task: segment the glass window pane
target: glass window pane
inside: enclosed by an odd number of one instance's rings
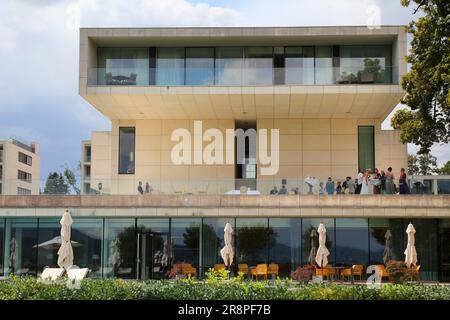
[[[400,219],[369,219],[369,234],[370,256],[370,264],[384,264],[384,253],[386,245],[386,234],[389,229],[391,237],[391,245],[392,253],[391,260],[404,260],[404,255],[403,253],[405,249],[404,244],[405,231],[403,225],[403,221]]]
[[[367,266],[369,258],[368,231],[368,223],[367,219],[336,219],[336,263],[342,265],[362,264]]]
[[[438,262],[437,241],[437,232],[438,228],[436,219],[412,219],[411,221],[416,231],[415,238],[415,242],[418,259],[418,265],[420,265],[420,279],[423,281],[436,281],[437,279]],[[404,220],[404,228],[403,232],[405,232],[408,224],[410,220]],[[407,237],[405,233],[405,241],[404,246],[406,246]]]
[[[333,84],[334,82],[333,62],[333,58],[332,46],[315,46],[315,84],[321,85],[326,84]]]
[[[361,170],[372,169],[372,171],[375,167],[375,147],[374,126],[358,126],[358,165]]]
[[[0,218],[0,275],[4,275],[4,233],[5,219]],[[0,190],[0,195],[1,193],[1,188]],[[1,171],[1,167],[0,169]]]
[[[72,230],[71,235],[73,243],[74,259],[74,264],[82,268],[88,268],[91,270],[89,274],[89,278],[101,278],[102,276],[101,270],[102,260],[101,252],[102,248],[103,226],[103,219],[93,218],[73,218],[74,222],[72,226]]]
[[[119,130],[119,174],[134,174],[135,170],[135,127],[120,127]]]
[[[438,178],[437,183],[438,194],[450,194],[450,180],[439,179]]]
[[[214,85],[214,48],[186,48],[186,85]]]
[[[61,238],[60,236],[61,226],[59,222],[60,218],[39,218],[39,228],[37,249],[38,253],[38,267],[37,271],[38,275],[47,267],[58,268],[57,262],[58,258],[57,252],[61,244]]]
[[[237,263],[246,264],[250,267],[262,263],[267,263],[269,244],[274,241],[274,228],[268,229],[268,221],[266,218],[256,219],[248,219],[236,219],[236,257]]]
[[[149,59],[148,48],[106,48],[100,47],[98,50],[98,84],[103,85],[138,85],[143,86],[149,84]]]
[[[37,246],[36,248],[38,232],[37,225],[38,221],[37,219],[23,218],[18,218],[16,219],[6,219],[5,230],[5,236],[6,242],[5,246],[4,263],[5,273],[13,273],[17,275],[26,275],[24,274],[36,275],[37,253]]]
[[[162,85],[171,86],[184,85],[185,69],[185,55],[184,48],[157,48],[156,75],[156,85]]]
[[[314,84],[314,47],[285,47],[285,84]]]
[[[229,222],[232,226],[235,229],[235,224],[234,218],[203,218],[202,235],[202,256],[203,272],[205,272],[210,268],[214,267],[215,264],[225,264],[220,254],[220,250],[224,247],[224,229],[227,222]],[[235,248],[234,238],[232,244]],[[235,230],[233,231],[233,237],[235,234]]]
[[[216,58],[215,63],[215,79],[217,85],[242,85],[242,71],[244,62],[243,57],[243,47],[220,47],[215,49]]]
[[[199,265],[200,237],[200,229],[201,219],[181,219],[171,219],[171,237],[173,257],[174,264],[178,264],[184,262],[192,264],[197,269]]]
[[[439,240],[440,272],[441,270],[439,281],[443,281],[450,282],[450,219],[439,219],[438,224],[439,222]]]
[[[327,231],[327,235],[326,246],[330,253],[328,259],[329,265],[333,265],[335,262],[335,236],[334,219],[318,219],[314,218],[310,219],[302,219],[302,260],[304,265],[311,264],[311,258],[315,261],[315,257],[313,254],[311,257],[312,248],[313,243],[318,248],[318,239],[312,238],[311,235],[313,229],[317,230],[320,224],[323,223]]]
[[[301,238],[300,234],[301,226],[301,219],[297,218],[269,218],[269,230],[273,232],[273,241],[270,242],[269,255],[269,263],[275,263],[279,265],[280,276],[290,276],[293,271],[301,264],[301,259],[300,255],[301,249]]]
[[[273,47],[249,47],[244,49],[244,53],[245,59],[244,64],[245,68],[243,85],[273,85]]]
[[[136,237],[135,226],[135,219],[105,219],[104,236],[104,244],[103,248],[104,252],[104,277],[131,278],[135,278]]]

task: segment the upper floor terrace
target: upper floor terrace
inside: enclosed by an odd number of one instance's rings
[[[364,108],[371,106],[367,117],[382,117],[389,113],[403,93],[399,85],[401,77],[406,71],[406,32],[402,26],[387,26],[377,29],[370,29],[366,27],[287,27],[261,28],[132,28],[110,29],[80,29],[80,74],[79,91],[81,95],[110,119],[175,118],[187,118],[196,113],[189,109],[212,109],[215,118],[299,117],[297,113],[290,115],[290,109],[303,104],[311,110],[316,106],[330,108],[340,105],[352,106],[355,98],[362,103]],[[265,110],[251,110],[255,106],[265,109],[288,110],[287,114],[271,114]],[[335,112],[337,117],[351,117],[349,110],[342,108]],[[231,109],[245,109],[237,116]],[[317,110],[306,116],[317,116],[322,113]]]

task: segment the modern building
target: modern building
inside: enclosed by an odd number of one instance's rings
[[[0,197],[0,240],[4,272],[39,274],[44,266],[56,264],[56,249],[47,243],[59,235],[59,219],[65,209],[69,209],[74,219],[72,232],[76,265],[91,268],[93,277],[154,278],[167,277],[172,266],[182,262],[191,263],[200,276],[216,263],[221,263],[220,250],[223,245],[223,228],[228,221],[234,228],[235,267],[239,264],[277,263],[282,276],[289,276],[298,266],[307,264],[311,246],[311,231],[323,222],[327,229],[327,244],[331,265],[382,264],[387,230],[392,232],[393,258],[401,261],[406,243],[406,225],[412,221],[417,231],[416,241],[422,280],[450,281],[450,196],[442,194],[382,195],[327,195],[309,194],[303,178],[312,177],[324,182],[330,175],[336,181],[356,176],[358,169],[392,167],[396,176],[407,163],[406,146],[400,143],[398,131],[381,130],[381,124],[404,94],[399,82],[406,69],[406,32],[403,26],[384,26],[378,29],[356,27],[209,28],[89,28],[80,30],[80,63],[79,94],[112,121],[112,131],[93,132],[90,141],[82,142],[82,196]],[[229,129],[253,129],[271,136],[278,129],[279,137],[265,144],[264,135],[258,136],[255,146],[246,138],[244,153],[239,153],[239,139],[226,140]],[[215,149],[215,161],[204,160],[213,137],[224,137],[222,152]],[[274,174],[267,174],[268,157],[275,161],[277,153],[280,159]],[[287,185],[287,195],[269,195],[271,188]],[[179,162],[174,153],[181,140],[190,146],[177,154],[184,160]],[[205,134],[198,140],[196,130]]]
[[[0,140],[0,195],[39,195],[40,177],[40,167],[39,144],[35,143],[27,144],[15,139]]]

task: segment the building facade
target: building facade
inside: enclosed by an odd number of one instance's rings
[[[40,167],[39,144],[36,143],[26,144],[15,139],[11,139],[7,140],[0,140],[0,195],[39,195],[40,179]]]
[[[191,263],[200,277],[216,263],[221,263],[220,250],[223,245],[223,228],[228,221],[234,227],[235,270],[239,264],[277,263],[282,276],[289,276],[297,267],[307,264],[311,245],[310,232],[321,223],[326,224],[330,264],[337,266],[382,264],[386,231],[393,233],[393,259],[403,260],[407,222],[414,222],[417,231],[416,240],[422,281],[450,281],[449,254],[450,198],[444,194],[382,195],[319,195],[316,185],[311,195],[304,179],[311,176],[324,183],[330,176],[337,182],[356,175],[359,169],[392,167],[396,176],[407,163],[406,146],[400,143],[398,131],[381,130],[381,124],[404,94],[399,82],[406,69],[406,32],[402,26],[385,26],[373,30],[363,27],[261,28],[98,28],[80,29],[80,63],[79,94],[112,121],[112,131],[93,132],[90,140],[82,143],[82,196],[0,196],[0,240],[4,273],[39,274],[44,266],[56,265],[56,250],[48,244],[59,235],[59,219],[65,209],[69,209],[74,219],[72,230],[76,266],[91,268],[92,277],[167,278],[173,266],[182,262]],[[239,129],[258,133],[255,144],[244,138],[244,152],[239,154],[239,140],[232,135],[228,145],[228,129],[235,133]],[[222,137],[222,149],[213,147],[214,162],[207,159],[210,144]],[[285,195],[270,195],[270,189],[283,185],[288,189]],[[264,172],[277,155],[279,160],[273,175]],[[272,138],[272,132],[278,132],[278,138],[264,140],[261,131]],[[186,148],[175,157],[181,141]]]

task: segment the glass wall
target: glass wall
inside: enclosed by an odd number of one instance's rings
[[[332,46],[316,46],[315,49],[315,84],[321,85],[332,84],[334,83],[333,58],[333,51]]]
[[[74,255],[74,264],[82,268],[90,268],[90,277],[97,278],[102,278],[102,272],[101,268],[102,264],[102,251],[103,229],[103,219],[99,218],[73,218],[74,222],[72,228],[71,236]]]
[[[281,276],[290,276],[292,271],[294,271],[301,263],[300,249],[301,247],[301,238],[299,235],[301,228],[301,218],[280,218],[278,219],[269,219],[269,235],[273,233],[273,240],[269,242],[269,263],[275,263],[279,265],[279,271]]]
[[[268,218],[262,218],[258,219],[252,218],[245,219],[239,217],[236,221],[236,257],[237,263],[246,264],[249,266],[255,266],[262,263],[267,263],[269,246],[275,245],[275,232],[273,227],[268,227]]]
[[[192,264],[194,267],[198,268],[200,261],[199,262],[200,254],[200,240],[201,232],[200,234],[201,219],[193,218],[180,219],[171,219],[171,244],[172,242],[173,263],[176,264],[184,262]]]
[[[59,222],[60,218],[41,218],[39,220],[38,239],[38,243],[34,246],[37,247],[37,270],[38,276],[44,268],[51,267],[58,267],[57,263],[58,257],[57,253],[59,248],[61,245],[61,235],[60,237],[61,226]],[[73,247],[77,246],[73,242]]]
[[[36,275],[37,271],[36,267],[37,261],[38,222],[38,219],[32,218],[19,218],[15,219],[6,219],[5,228],[4,263],[5,274],[13,273],[17,275]]]
[[[394,260],[403,260],[404,258],[405,229],[403,225],[403,221],[400,219],[369,219],[369,245],[370,249],[369,256],[369,264],[384,264],[385,261]],[[390,242],[391,256],[384,256],[387,241]],[[391,240],[387,240],[388,237]]]
[[[5,228],[4,230],[5,224],[5,219],[0,218],[0,276],[2,276],[5,274],[4,271],[4,256],[3,258],[4,250],[4,234]],[[0,193],[1,195],[1,191]]]
[[[202,226],[202,263],[204,272],[211,268],[216,264],[224,264],[223,260],[220,254],[220,250],[224,247],[224,228],[226,223],[230,223],[234,230],[235,226],[235,218],[204,218]],[[233,247],[235,247],[235,244],[233,240]]]
[[[136,240],[135,219],[108,219],[110,218],[104,220],[104,241],[103,246],[104,260],[103,277],[135,278],[136,254]]]
[[[139,85],[141,86],[149,84],[149,53],[148,48],[114,48],[102,47],[98,49],[98,73],[97,75],[99,84],[106,85]]]
[[[315,260],[315,255],[311,253],[316,252],[312,247],[318,248],[318,238],[317,231],[320,224],[323,223],[326,229],[326,237],[327,235],[326,246],[331,254],[328,257],[328,261],[331,265],[335,263],[335,223],[334,219],[304,218],[306,219],[302,219],[302,231],[301,235],[302,241],[302,263],[305,265],[310,264]]]
[[[391,82],[391,45],[366,45],[364,46],[360,45],[358,46],[340,46],[340,72],[338,82],[363,83],[387,83]]]
[[[285,84],[314,84],[314,47],[285,47]]]
[[[437,188],[438,194],[450,194],[450,180],[438,179],[437,182]]]
[[[358,126],[358,165],[361,170],[372,169],[372,171],[375,167],[375,143],[374,126]]]
[[[242,69],[244,64],[243,57],[243,47],[219,47],[221,48],[216,48],[215,53],[216,57],[215,62],[215,83],[218,85],[242,85]]]
[[[185,48],[157,48],[156,75],[156,84],[169,86],[184,85],[185,81]]]
[[[369,256],[369,243],[367,235],[368,233],[368,223],[367,219],[357,219],[354,218],[350,219],[336,219],[336,263],[339,265],[347,265],[360,264],[367,265]]]
[[[273,83],[273,47],[248,47],[244,49],[244,68],[245,66],[244,83],[246,85],[269,85]]]
[[[135,127],[120,127],[119,130],[119,174],[134,174],[135,172]]]
[[[416,249],[418,256],[418,263],[421,267],[420,272],[421,279],[426,280],[438,280],[438,253],[437,249],[438,241],[438,227],[436,219],[412,219],[411,221],[416,229],[415,240]],[[404,220],[404,233],[410,220]],[[404,246],[406,249],[406,242],[407,238],[405,232],[405,241]]]
[[[439,231],[438,235],[439,239],[438,244],[439,251],[440,271],[440,275],[439,277],[440,281],[450,282],[450,219],[439,219],[438,224],[439,222]]]
[[[214,84],[214,48],[186,48],[186,78],[185,85],[204,85],[206,86]]]

